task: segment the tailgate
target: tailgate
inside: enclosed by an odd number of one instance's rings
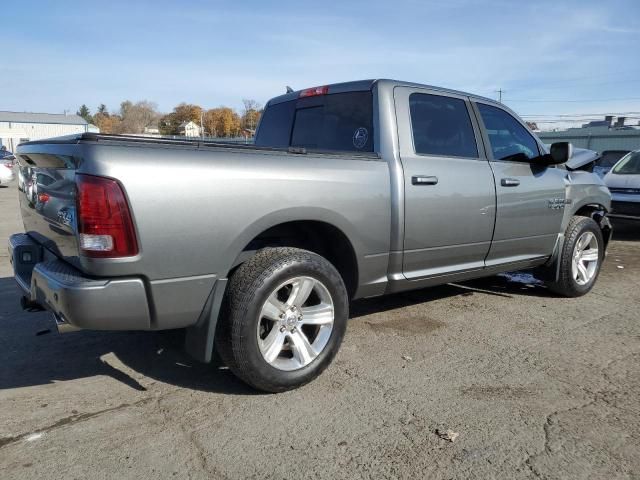
[[[18,148],[18,181],[20,208],[26,233],[35,240],[56,255],[74,265],[79,267],[78,248],[76,229],[76,196],[75,171],[80,159],[74,153],[78,145],[53,145],[41,144],[31,145],[27,144]]]

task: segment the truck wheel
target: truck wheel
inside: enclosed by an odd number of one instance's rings
[[[602,233],[598,225],[592,218],[575,216],[570,221],[565,234],[565,240],[561,254],[558,260],[560,262],[558,280],[547,283],[550,290],[567,297],[577,297],[588,293],[592,288],[598,276],[604,257],[604,243]]]
[[[280,392],[303,385],[317,377],[329,364],[337,353],[345,332],[348,315],[348,296],[343,280],[333,265],[322,257],[309,251],[293,248],[264,248],[239,267],[230,279],[223,302],[216,340],[216,347],[222,359],[234,374],[253,387],[270,392]]]

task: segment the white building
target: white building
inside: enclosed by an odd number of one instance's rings
[[[200,128],[193,120],[188,122],[184,122],[179,125],[179,134],[183,136],[190,137],[200,137]]]
[[[14,151],[19,143],[31,140],[37,140],[47,138],[88,132],[93,130],[85,120],[77,115],[54,114],[40,113],[12,112],[0,111],[0,145],[4,146],[10,151]]]

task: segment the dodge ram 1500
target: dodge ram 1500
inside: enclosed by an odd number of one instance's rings
[[[209,362],[215,349],[236,375],[255,388],[276,392],[300,386],[318,376],[336,355],[347,326],[350,300],[492,275],[501,272],[535,268],[553,293],[573,297],[587,293],[596,281],[612,231],[607,215],[611,194],[595,174],[570,168],[571,144],[557,143],[547,149],[523,121],[501,103],[467,93],[393,80],[367,80],[311,88],[274,97],[266,106],[253,146],[90,133],[22,144],[17,152],[23,184],[19,193],[25,232],[11,236],[8,246],[16,280],[24,292],[23,306],[52,310],[60,332],[75,329],[114,330],[152,330],[186,328],[186,350],[200,361]]]

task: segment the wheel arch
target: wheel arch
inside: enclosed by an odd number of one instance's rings
[[[608,209],[603,205],[599,203],[588,203],[579,207],[573,214],[573,216],[580,216],[592,218],[600,226],[605,244],[605,250],[612,236],[612,227],[606,216]]]
[[[302,209],[306,215],[301,215],[297,208],[293,211],[278,212],[255,222],[244,231],[234,243],[236,250],[226,258],[232,259],[228,269],[228,277],[240,265],[253,256],[258,250],[268,247],[293,247],[309,250],[324,257],[337,269],[344,281],[350,298],[354,297],[359,281],[359,269],[358,254],[361,245],[357,236],[346,219],[338,214],[320,209],[316,210]]]

